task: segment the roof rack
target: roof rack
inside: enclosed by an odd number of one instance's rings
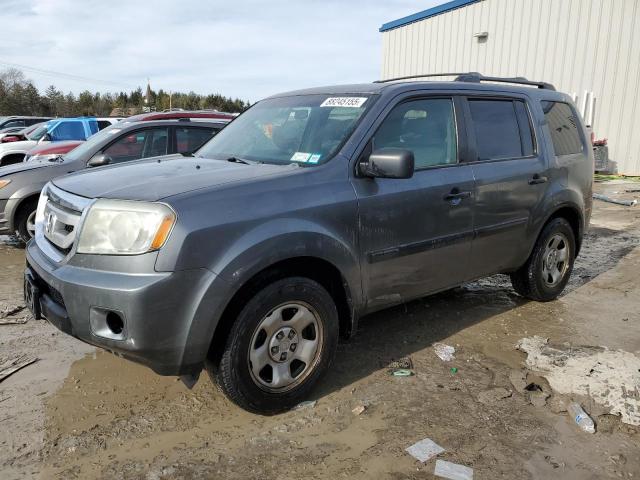
[[[376,81],[373,83],[384,83],[403,80],[447,76],[455,76],[454,82],[455,81],[475,83],[479,83],[484,81],[527,85],[530,86],[534,86],[541,89],[554,90],[556,89],[551,83],[531,81],[523,77],[497,77],[485,76],[477,72],[459,72],[457,73],[440,73],[434,74],[412,75]]]

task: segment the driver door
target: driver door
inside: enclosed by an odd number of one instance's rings
[[[464,131],[455,119],[463,118],[453,96],[414,98],[398,102],[388,113],[370,140],[369,151],[390,147],[411,150],[415,158],[415,172],[411,179],[370,178],[354,177],[353,182],[359,204],[359,223],[363,282],[369,311],[377,309],[460,284],[467,278],[473,234],[473,198],[474,182],[471,167],[459,161],[459,152],[464,148]]]

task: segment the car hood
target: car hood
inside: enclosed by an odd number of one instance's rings
[[[19,151],[24,151],[28,150],[37,145],[37,142],[32,140],[27,140],[23,141],[20,141],[4,143],[0,144],[0,153],[16,150]]]
[[[288,174],[299,169],[297,165],[276,165],[264,164],[250,165],[231,162],[178,155],[172,155],[122,164],[83,170],[67,176],[56,178],[53,182],[56,186],[66,191],[89,198],[104,198],[134,200],[155,201],[175,195],[203,188],[213,187],[236,182],[257,180],[264,177]]]
[[[69,141],[48,142],[41,146],[37,146],[28,152],[30,156],[38,155],[42,155],[60,153],[66,153],[85,142],[77,140],[71,140]]]
[[[0,167],[0,178],[10,174],[22,172],[41,168],[54,166],[59,164],[58,162],[54,162],[46,160],[34,160],[36,161],[22,162],[18,163]]]

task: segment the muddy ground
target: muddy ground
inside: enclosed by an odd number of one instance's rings
[[[528,302],[514,294],[506,277],[497,276],[364,318],[354,340],[341,344],[333,368],[314,395],[317,404],[271,418],[250,414],[229,403],[203,375],[192,391],[174,378],[160,377],[145,368],[87,346],[60,333],[45,322],[31,320],[21,325],[0,325],[0,361],[20,355],[37,356],[40,360],[0,382],[0,479],[31,478],[187,479],[191,478],[268,479],[328,478],[433,479],[434,459],[422,465],[403,450],[427,436],[446,449],[439,458],[473,467],[475,479],[528,478],[604,479],[640,477],[640,428],[625,424],[587,397],[578,398],[597,421],[597,434],[578,431],[561,407],[568,397],[555,396],[543,379],[523,371],[525,355],[514,348],[519,339],[539,335],[557,344],[604,346],[640,354],[640,208],[596,202],[592,223],[567,292],[560,300],[544,304]],[[24,252],[7,241],[0,245],[0,301],[5,305],[20,303]],[[402,379],[388,374],[389,363],[410,357],[416,375]],[[598,184],[597,190],[628,199],[637,194],[623,192],[640,184]],[[443,342],[456,348],[455,359],[444,363],[434,354],[433,342]],[[364,413],[357,415],[351,410],[365,405]]]

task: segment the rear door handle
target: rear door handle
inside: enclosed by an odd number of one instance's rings
[[[455,187],[451,192],[445,195],[443,199],[454,204],[458,204],[463,199],[471,197],[471,191],[460,191]]]
[[[546,183],[549,179],[545,176],[541,176],[538,174],[534,174],[534,176],[528,181],[529,185],[533,185]]]

